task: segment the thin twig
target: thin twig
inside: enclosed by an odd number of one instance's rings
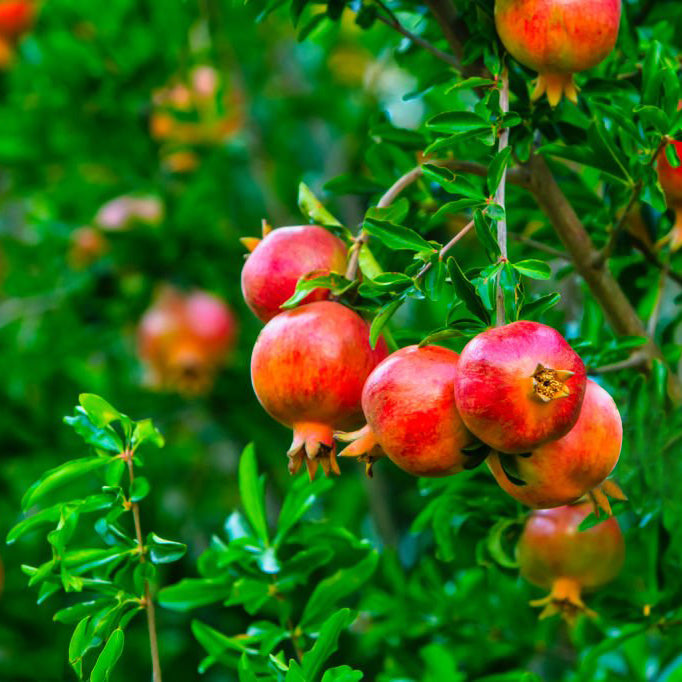
[[[419,36],[411,32],[403,26],[397,19],[384,16],[380,14],[376,18],[386,25],[392,28],[419,46],[425,49],[441,60],[456,68],[460,66],[459,60],[455,57],[441,50]]]
[[[633,187],[631,195],[627,205],[623,213],[618,221],[611,231],[607,242],[603,249],[599,252],[598,257],[595,263],[595,267],[602,267],[611,255],[621,232],[629,217],[629,213],[637,201],[644,186],[643,178],[640,178]],[[652,166],[667,142],[667,137],[663,136],[653,155],[648,161],[647,166]]]
[[[146,578],[144,583],[145,599],[145,606],[147,617],[153,673],[153,682],[162,682],[162,673],[161,671],[155,615],[155,609],[150,590],[149,582]],[[137,502],[131,502],[131,508],[133,516],[136,535],[137,540],[140,551],[140,563],[146,563],[140,517],[139,506]],[[134,479],[133,454],[129,452],[127,460],[130,486],[132,486]]]
[[[554,257],[571,262],[570,256],[567,253],[546,245],[541,242],[513,232],[508,232],[508,238],[523,244]]]
[[[439,252],[439,260],[442,260],[449,250],[461,239],[474,227],[476,221],[472,220],[464,226],[447,244],[443,246]],[[419,279],[429,271],[432,265],[433,264],[429,261],[420,269],[415,278],[415,279]]]
[[[654,337],[659,318],[663,300],[663,295],[667,279],[667,272],[670,266],[666,263],[660,274],[657,289],[655,302],[647,326],[648,333],[652,338]]]
[[[644,256],[646,260],[659,269],[666,271],[666,276],[672,281],[682,286],[682,275],[673,271],[662,262],[654,251],[646,243],[635,236],[631,234],[632,238],[633,244]]]
[[[507,246],[507,227],[505,205],[506,171],[506,166],[494,195],[495,203],[501,206],[504,212],[502,216],[497,222],[497,240],[500,251],[500,263],[506,263],[508,259]],[[504,292],[501,285],[502,271],[498,275],[496,299],[496,326],[504,325],[505,318]],[[500,106],[503,115],[509,111],[509,83],[508,72],[505,67],[501,75]],[[507,148],[509,139],[509,127],[504,127],[500,133],[498,147],[498,154]]]
[[[649,359],[647,353],[642,351],[636,351],[626,359],[621,361],[595,368],[588,369],[590,373],[604,374],[619,371],[625,369],[636,368],[640,367],[645,369],[648,365]]]

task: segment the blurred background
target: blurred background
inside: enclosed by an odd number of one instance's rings
[[[19,499],[41,472],[85,453],[82,442],[62,422],[82,392],[97,393],[134,418],[152,417],[166,438],[167,447],[146,457],[146,474],[154,490],[143,506],[143,527],[189,544],[188,556],[160,574],[166,585],[195,572],[196,559],[239,502],[235,474],[241,448],[254,440],[261,470],[268,473],[268,502],[273,515],[289,483],[285,455],[291,435],[263,413],[252,392],[248,368],[250,352],[261,325],[241,301],[239,275],[246,251],[238,239],[259,234],[263,217],[275,227],[305,222],[297,207],[298,182],[304,182],[352,229],[360,222],[368,205],[400,175],[392,170],[413,166],[423,142],[413,130],[444,103],[447,71],[427,53],[411,50],[391,29],[378,23],[365,32],[348,10],[338,22],[318,22],[301,43],[285,10],[258,22],[258,7],[212,0],[189,2],[50,0],[38,6],[33,26],[10,50],[0,81],[0,434],[0,538],[21,518]],[[526,602],[537,593],[481,554],[479,541],[492,523],[484,513],[461,519],[457,544],[447,564],[435,561],[431,533],[408,532],[430,489],[392,467],[382,467],[369,485],[358,468],[343,461],[345,472],[323,498],[326,517],[387,549],[381,575],[364,596],[378,610],[388,598],[403,615],[411,608],[421,622],[389,621],[348,647],[339,662],[363,667],[367,679],[440,679],[443,651],[470,670],[504,670],[539,659],[556,680],[578,656],[560,622],[539,623]],[[204,393],[154,386],[138,352],[137,330],[141,318],[168,284],[185,291],[200,289],[222,298],[232,309],[236,327],[230,358]],[[19,565],[44,561],[46,548],[41,538],[29,536],[16,545],[0,547],[5,576],[0,605],[0,681],[73,679],[66,657],[70,629],[50,620],[56,606],[37,605]],[[551,259],[565,301],[543,320],[595,343],[610,339],[602,315],[560,257]],[[190,617],[161,610],[158,615],[165,676],[169,681],[195,679],[202,654],[189,629]],[[594,679],[628,679],[628,660],[643,661],[654,648],[660,661],[674,660],[675,644],[656,633],[600,660]],[[393,330],[401,346],[440,326],[448,307],[446,302],[404,306]],[[495,489],[487,472],[476,472],[456,483],[458,496],[473,498],[491,513],[515,515],[519,508]],[[141,616],[112,680],[141,680],[149,677],[147,630]],[[635,613],[647,599],[623,601],[641,571],[656,570],[643,554],[605,598],[614,613]],[[527,196],[512,188],[517,222],[559,247]],[[630,439],[622,463],[623,478],[642,467],[644,429]],[[226,632],[240,632],[248,618],[241,610],[225,609],[205,616]],[[638,425],[628,418],[628,377],[610,379],[630,434]],[[485,262],[484,252],[472,240],[461,243],[468,266]],[[628,280],[646,312],[654,305],[636,276]],[[432,238],[445,241],[462,225],[454,221],[436,226]],[[663,411],[651,402],[648,423],[661,423]],[[404,591],[398,599],[390,586],[402,570]],[[223,668],[207,673],[206,680],[232,679]],[[586,624],[585,640],[600,641]],[[409,636],[415,643],[402,647],[401,636]],[[447,629],[430,628],[429,619]]]

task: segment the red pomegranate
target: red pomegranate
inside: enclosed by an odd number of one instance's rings
[[[221,299],[200,290],[185,294],[172,287],[164,287],[139,323],[138,333],[138,348],[140,357],[147,366],[149,383],[156,388],[166,388],[189,394],[205,392],[212,384],[215,374],[234,344],[236,333],[236,321],[229,307]]]
[[[33,0],[0,0],[0,35],[12,41],[16,40],[20,36],[30,30],[33,24],[35,13],[35,6]]]
[[[618,461],[622,443],[622,423],[617,407],[608,392],[593,381],[588,380],[584,399],[578,420],[572,429],[563,437],[540,446],[527,455],[509,455],[493,453],[488,460],[488,464],[499,485],[510,495],[530,507],[542,509],[556,507],[574,502],[603,483]],[[513,482],[505,471],[511,471],[520,483]]]
[[[263,239],[247,238],[242,240],[252,253],[248,257],[242,271],[241,282],[243,295],[247,304],[260,320],[267,322],[281,311],[280,306],[294,294],[297,281],[302,277],[313,272],[317,275],[326,274],[330,272],[343,273],[346,267],[347,249],[344,242],[323,228],[312,225],[280,228],[272,231],[264,222]],[[329,289],[315,289],[305,298],[303,304],[329,298]]]
[[[583,362],[561,335],[552,328],[532,321],[519,321],[501,327],[490,329],[478,335],[467,344],[461,354],[455,381],[455,393],[457,408],[465,424],[474,435],[494,449],[507,453],[526,453],[549,441],[565,435],[577,421],[585,390],[586,376]]]
[[[268,413],[282,423],[293,428],[293,442],[288,452],[290,473],[296,473],[305,459],[310,477],[314,476],[319,462],[326,474],[339,473],[333,436],[334,429],[355,428],[361,415],[361,399],[363,386],[371,371],[388,353],[382,339],[373,351],[369,342],[369,329],[367,323],[353,311],[336,302],[322,301],[308,304],[275,316],[262,330],[254,347],[251,362],[252,383],[258,400]]]
[[[340,454],[344,456],[358,456],[369,464],[384,453],[400,468],[414,475],[437,477],[461,472],[474,457],[461,451],[475,440],[463,424],[455,405],[453,387],[459,355],[453,351],[437,346],[409,346],[392,354],[374,369],[365,383],[362,395],[362,407],[368,425],[358,432],[339,437],[353,442]]]
[[[536,100],[546,93],[551,106],[556,106],[564,93],[573,103],[577,101],[577,87],[574,82],[573,73],[594,67],[606,58],[614,48],[618,34],[621,10],[621,0],[495,0],[495,23],[501,41],[514,58],[539,74],[536,86],[531,99]]]
[[[678,250],[682,245],[682,165],[677,167],[673,167],[668,160],[664,150],[658,156],[657,164],[658,178],[665,194],[668,207],[675,212],[675,222],[669,236],[671,249],[674,251]],[[682,141],[673,141],[672,143],[677,151],[678,156],[682,161]]]
[[[624,540],[617,520],[613,516],[585,531],[579,531],[578,527],[593,509],[589,502],[533,512],[528,519],[516,548],[516,555],[522,576],[534,585],[552,590],[546,598],[532,601],[531,605],[545,607],[540,616],[544,618],[560,612],[571,622],[580,611],[595,615],[585,607],[581,597],[582,591],[591,591],[612,581],[619,573],[624,562],[625,552]]]

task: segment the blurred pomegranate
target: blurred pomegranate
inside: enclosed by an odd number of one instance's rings
[[[71,235],[68,259],[70,266],[74,269],[82,269],[87,267],[97,261],[108,249],[109,245],[105,237],[98,229],[88,226],[84,226],[73,231]]]
[[[21,36],[30,30],[34,22],[36,11],[35,3],[31,0],[0,0],[0,69],[4,69],[11,65],[12,60],[16,46]]]
[[[237,321],[229,306],[217,296],[199,290],[186,294],[170,286],[164,286],[142,318],[138,327],[138,353],[146,369],[146,383],[154,389],[175,391],[189,396],[207,392],[212,386],[217,372],[224,363],[229,352],[234,347],[237,330]]]
[[[163,220],[165,212],[164,204],[160,198],[154,195],[140,196],[123,195],[107,202],[101,206],[94,218],[94,223],[102,229],[112,231],[125,230],[137,224],[156,226]]]

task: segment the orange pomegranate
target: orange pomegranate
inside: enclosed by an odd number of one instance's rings
[[[251,361],[251,378],[256,396],[266,411],[277,420],[293,429],[293,442],[288,452],[290,473],[296,473],[305,461],[311,479],[320,464],[326,475],[339,472],[333,435],[335,430],[356,428],[361,417],[361,400],[363,385],[373,369],[388,353],[382,339],[373,350],[370,345],[368,324],[353,311],[336,302],[319,301],[286,311],[272,318],[262,330],[254,346]]]
[[[509,455],[493,453],[488,460],[488,465],[502,489],[516,499],[533,508],[547,508],[556,507],[574,502],[603,483],[614,468],[619,458],[622,442],[622,423],[617,407],[608,392],[593,381],[588,380],[584,399],[578,420],[571,430],[563,437],[545,444],[524,455]]]
[[[574,80],[574,73],[591,68],[603,61],[614,48],[618,34],[621,10],[621,0],[495,0],[495,22],[498,34],[505,47],[516,60],[539,73],[537,83],[531,98],[537,101],[545,92],[551,105],[556,106],[564,95],[576,103],[578,90]]]
[[[366,381],[362,395],[362,408],[368,425],[354,434],[337,435],[338,439],[354,441],[340,454],[344,456],[355,456],[368,464],[369,474],[373,460],[385,454],[400,468],[416,476],[447,476],[461,471],[471,465],[473,456],[462,451],[475,440],[461,421],[455,405],[453,386],[459,356],[453,351],[437,346],[410,346],[393,353],[376,367]]]
[[[516,554],[522,576],[534,585],[550,590],[548,597],[530,602],[535,606],[544,606],[540,619],[560,613],[571,623],[580,611],[595,616],[594,612],[587,609],[582,599],[582,592],[594,590],[610,582],[619,574],[625,559],[625,544],[617,519],[611,517],[588,529],[579,532],[578,527],[593,509],[589,503],[535,511],[528,518],[516,548]]]
[[[678,250],[682,245],[682,164],[674,168],[668,160],[664,150],[662,150],[657,159],[657,167],[658,177],[662,188],[665,194],[668,207],[675,213],[675,221],[672,229],[669,235],[671,249],[674,251]],[[673,144],[679,158],[682,160],[682,141],[673,141],[669,144]]]

